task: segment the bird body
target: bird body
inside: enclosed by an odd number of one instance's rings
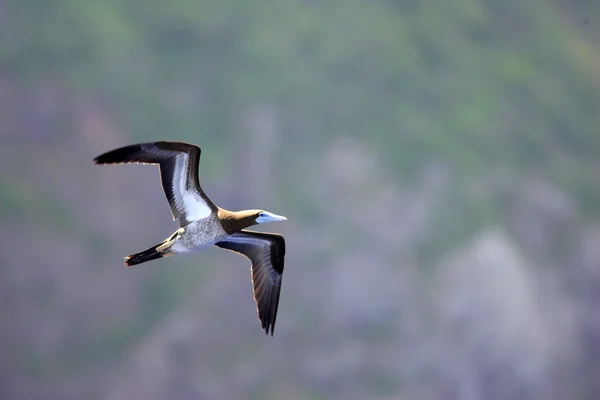
[[[206,218],[190,222],[186,225],[180,228],[169,238],[165,241],[163,246],[162,251],[168,251],[168,254],[186,253],[196,251],[213,245],[217,242],[223,240],[228,236],[217,217],[213,213]]]
[[[261,210],[229,211],[218,207],[206,196],[199,183],[198,171],[200,147],[182,142],[168,142],[143,143],[122,147],[103,154],[94,159],[95,164],[114,164],[125,163],[158,164],[163,188],[174,218],[179,220],[180,228],[164,241],[148,249],[125,257],[127,267],[176,254],[192,252],[214,245],[246,256],[252,262],[252,278],[259,319],[265,332],[273,334],[277,313],[285,255],[285,241],[282,235],[250,231],[245,229],[256,224],[285,220],[287,218]]]

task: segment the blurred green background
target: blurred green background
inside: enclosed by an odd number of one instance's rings
[[[523,0],[227,1],[187,0],[0,0],[0,341],[0,398],[5,399],[486,399],[599,399],[600,391],[600,1]],[[290,219],[264,228],[285,234],[288,249],[276,333],[272,339],[261,332],[252,298],[249,265],[244,258],[215,249],[125,269],[121,258],[161,241],[177,229],[162,194],[156,168],[136,166],[95,167],[91,160],[102,152],[133,142],[181,139],[202,147],[200,174],[204,190],[220,206],[229,209],[264,208]]]

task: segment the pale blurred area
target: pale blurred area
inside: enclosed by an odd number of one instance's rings
[[[51,399],[162,400],[213,399],[600,400],[600,1],[523,0],[329,0],[325,1],[159,0],[0,0],[0,399]],[[94,156],[119,146],[153,140],[183,140],[201,146],[200,178],[205,191],[220,206],[231,210],[259,208],[287,216],[289,220],[259,228],[286,235],[287,255],[275,337],[265,336],[257,319],[247,259],[215,248],[125,269],[121,258],[162,241],[176,229],[153,166],[93,166]]]

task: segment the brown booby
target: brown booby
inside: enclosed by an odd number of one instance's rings
[[[266,334],[273,333],[276,320],[284,264],[285,240],[281,235],[251,231],[244,229],[256,224],[287,220],[287,218],[263,210],[227,211],[217,206],[206,196],[199,183],[198,170],[201,149],[195,145],[179,142],[160,141],[130,145],[107,152],[94,159],[95,164],[116,164],[123,163],[158,164],[162,186],[174,218],[179,220],[180,228],[164,241],[146,250],[125,257],[125,263],[127,267],[176,254],[195,251],[214,245],[246,256],[251,262],[251,271],[254,293],[259,319]]]

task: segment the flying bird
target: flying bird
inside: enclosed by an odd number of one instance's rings
[[[162,242],[148,249],[125,257],[125,263],[127,267],[176,254],[193,252],[213,245],[246,256],[250,261],[254,295],[259,319],[266,334],[273,334],[276,320],[284,266],[285,242],[284,237],[278,234],[257,232],[245,229],[257,224],[286,220],[288,218],[262,210],[228,211],[217,206],[209,199],[200,186],[198,172],[201,150],[198,146],[181,142],[160,141],[126,146],[102,154],[94,159],[96,165],[130,163],[158,165],[164,193],[171,209],[174,219],[178,219],[180,227],[172,235]]]

